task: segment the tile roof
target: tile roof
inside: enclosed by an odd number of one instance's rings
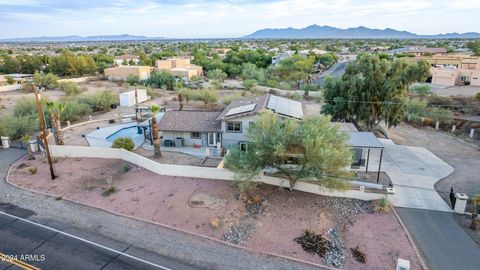
[[[158,129],[161,131],[173,131],[196,132],[221,132],[221,122],[215,120],[221,112],[219,111],[167,111],[163,116],[159,124]]]

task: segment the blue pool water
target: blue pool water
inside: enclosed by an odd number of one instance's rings
[[[113,142],[116,138],[123,137],[131,137],[134,142],[138,140],[135,139],[143,138],[143,132],[141,128],[137,126],[133,126],[131,127],[123,128],[114,133],[106,138],[107,141]]]

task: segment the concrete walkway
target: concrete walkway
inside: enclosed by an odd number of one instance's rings
[[[394,144],[391,140],[381,139],[381,141],[385,146],[381,170],[388,174],[395,187],[395,194],[389,195],[389,199],[395,206],[422,209],[451,212],[452,211],[448,204],[441,198],[434,188],[435,183],[451,174],[454,169],[449,165],[423,147],[414,147]],[[372,150],[370,164],[371,169],[377,168],[380,154],[379,150]]]

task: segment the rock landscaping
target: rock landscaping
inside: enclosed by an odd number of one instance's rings
[[[130,170],[124,170],[125,162],[118,160],[83,158],[59,158],[54,165],[58,176],[54,181],[50,180],[48,166],[41,160],[27,160],[26,158],[19,161],[9,177],[10,181],[18,186],[50,194],[54,203],[56,198],[87,204],[113,212],[158,223],[181,230],[198,234],[243,247],[253,251],[278,254],[321,265],[326,265],[346,269],[393,269],[399,257],[410,260],[413,269],[420,269],[418,260],[406,236],[394,215],[390,213],[382,214],[374,213],[371,203],[350,199],[327,197],[262,185],[250,199],[239,193],[229,181],[160,176],[137,166],[130,166]],[[323,251],[312,253],[305,251],[305,246],[293,240],[303,236],[307,230],[313,232],[308,237],[315,239],[319,234],[325,246]],[[368,259],[364,264],[351,252],[351,248],[361,250]],[[30,174],[26,168],[37,167],[37,174]],[[101,195],[108,190],[108,196]]]

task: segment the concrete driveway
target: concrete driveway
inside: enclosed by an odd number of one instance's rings
[[[448,270],[455,269],[470,270],[479,269],[480,263],[480,250],[478,246],[457,223],[454,219],[453,213],[416,209],[400,208],[396,208],[397,211],[408,230],[414,237],[416,243],[422,251],[427,263],[432,270]]]
[[[385,139],[380,139],[384,146],[385,146],[381,170],[388,174],[395,188],[395,194],[389,196],[390,201],[397,207],[403,207],[432,210],[451,212],[452,210],[448,205],[438,194],[434,188],[434,184],[441,179],[446,177],[452,173],[454,169],[432,153],[423,147],[415,147],[400,145],[396,145],[393,141]],[[380,150],[375,150],[371,155],[370,168],[377,168],[379,159]]]

